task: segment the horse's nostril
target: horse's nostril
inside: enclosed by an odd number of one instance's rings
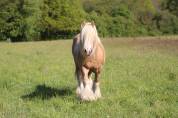
[[[84,50],[85,54],[87,51],[85,48]]]
[[[91,48],[90,50],[84,49],[84,53],[88,55],[89,56],[92,52]]]

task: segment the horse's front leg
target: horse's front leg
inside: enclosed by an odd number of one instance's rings
[[[99,78],[100,74],[100,72],[96,72],[95,75],[95,79],[93,85],[93,89],[96,99],[101,97],[100,86]]]
[[[84,88],[84,86],[82,80],[82,74],[81,70],[77,69],[76,70],[76,76],[78,84],[76,91],[77,96],[79,97],[81,93],[81,92]]]
[[[89,69],[87,69],[84,67],[82,67],[82,72],[83,80],[84,88],[81,92],[81,96],[80,96],[82,100],[89,101],[95,100],[95,96],[92,90],[92,85],[91,87],[92,83],[90,82],[92,82],[88,76],[89,72]]]

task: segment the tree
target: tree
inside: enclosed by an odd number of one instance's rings
[[[66,38],[70,37],[79,30],[80,23],[84,20],[85,16],[85,13],[82,8],[81,2],[78,0],[73,1],[67,0],[52,0],[54,1],[49,0],[45,0],[41,8],[42,14],[41,25],[43,28],[41,35],[42,38],[49,38],[51,34],[51,36]],[[71,4],[73,5],[70,5]]]
[[[0,12],[0,17],[1,15],[0,22],[1,20],[0,25],[1,26],[0,32],[0,34],[1,32],[0,37],[2,40],[7,40],[5,39],[9,38],[13,41],[19,41],[19,39],[23,39],[25,38],[24,33],[25,25],[23,24],[25,24],[23,20],[23,18],[19,12],[19,10],[17,6],[18,6],[19,2],[18,0],[10,1],[12,0],[7,0],[5,1],[0,3],[0,5],[2,10]]]
[[[165,0],[162,5],[163,9],[167,9],[172,13],[177,16],[178,16],[178,0]]]

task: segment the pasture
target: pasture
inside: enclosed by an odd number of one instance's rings
[[[178,39],[154,38],[126,38],[122,39],[106,39],[102,40],[106,51],[106,62],[103,70],[101,74],[101,87],[102,97],[100,100],[93,102],[81,102],[76,97],[75,91],[77,83],[74,77],[74,64],[71,51],[72,40],[64,40],[40,42],[16,43],[0,43],[0,118],[101,118],[139,118],[137,117],[144,118],[174,118],[178,117]]]

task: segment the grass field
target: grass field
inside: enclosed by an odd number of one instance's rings
[[[71,53],[71,40],[50,41],[42,42],[14,43],[0,43],[0,118],[79,118],[164,118],[178,118],[178,39],[173,39],[147,38],[146,39],[140,38],[129,39],[125,38],[126,39],[108,39],[102,41],[106,50],[106,63],[102,72],[101,79],[101,83],[102,99],[95,102],[81,102],[77,99],[75,94],[76,82],[74,78],[74,65]]]

